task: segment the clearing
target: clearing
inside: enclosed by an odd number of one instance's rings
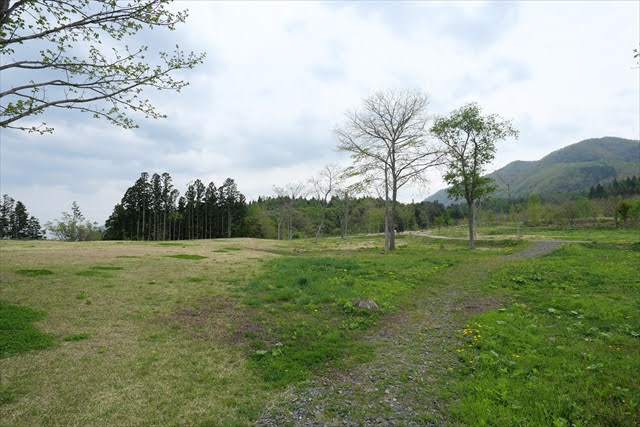
[[[169,242],[93,242],[81,243],[1,241],[0,247],[0,371],[0,417],[2,425],[67,424],[207,424],[211,425],[442,424],[631,424],[639,422],[640,322],[640,286],[637,236],[599,229],[596,242],[584,231],[536,233],[537,243],[513,240],[496,228],[489,239],[478,241],[478,251],[468,252],[465,241],[436,239],[414,235],[399,236],[397,252],[381,254],[382,236],[357,236],[346,240],[326,239],[314,246],[308,239],[289,242],[246,239]],[[381,310],[360,309],[352,303],[358,299],[373,299]],[[593,243],[552,243],[548,240],[568,237]]]

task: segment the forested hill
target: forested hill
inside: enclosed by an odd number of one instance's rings
[[[624,178],[638,174],[640,166],[640,141],[614,137],[604,137],[585,140],[553,152],[538,161],[515,161],[488,175],[496,180],[499,189],[495,195],[499,197],[507,197],[505,181],[510,185],[512,196],[516,198],[525,198],[532,192],[540,195],[578,191],[588,191],[591,186],[609,183],[615,178]],[[445,204],[451,203],[444,189],[428,197],[426,201],[438,201]]]

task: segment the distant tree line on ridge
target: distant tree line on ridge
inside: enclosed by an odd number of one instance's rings
[[[619,181],[615,177],[612,183],[605,187],[600,184],[595,186],[591,186],[588,195],[588,199],[600,199],[612,196],[621,196],[626,197],[631,196],[640,195],[640,181],[634,174],[633,177],[628,177]]]

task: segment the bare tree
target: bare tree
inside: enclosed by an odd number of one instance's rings
[[[324,226],[325,218],[329,197],[336,189],[339,183],[341,172],[338,166],[334,164],[331,164],[324,167],[316,176],[312,177],[309,181],[315,193],[317,198],[321,204],[321,219],[314,240],[316,244]]]
[[[306,196],[306,186],[302,183],[291,183],[281,187],[274,187],[274,190],[279,198],[282,200],[285,213],[285,219],[288,231],[288,239],[292,241],[293,235],[292,231],[293,229],[293,209],[296,199]]]
[[[349,153],[354,163],[351,169],[351,175],[361,175],[371,182],[383,182],[386,218],[385,223],[385,249],[395,250],[395,236],[396,206],[398,190],[408,183],[424,180],[424,173],[428,168],[440,165],[443,157],[441,151],[428,140],[430,117],[426,114],[430,99],[423,92],[410,90],[389,90],[376,92],[363,100],[361,109],[347,112],[345,123],[335,128],[334,133],[338,141],[338,149]]]

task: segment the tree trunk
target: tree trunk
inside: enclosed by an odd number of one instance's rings
[[[277,219],[277,240],[281,240],[281,220],[279,219]]]
[[[469,233],[469,246],[471,250],[475,249],[475,235],[474,237],[475,231],[474,217],[475,215],[473,202],[467,202],[469,213],[468,211]]]
[[[425,202],[425,207],[426,225],[426,229],[429,229],[429,219],[428,204],[427,206]]]
[[[385,216],[384,220],[385,242],[385,248],[384,246],[385,251],[389,250],[390,246],[389,220],[389,194],[388,173],[388,169],[386,165],[385,166]]]
[[[345,191],[344,198],[344,218],[342,235],[342,239],[346,239],[348,232],[348,195]]]
[[[326,204],[326,200],[325,203],[322,207],[321,217],[321,221],[318,227],[315,238],[313,242],[315,244],[317,244],[319,236],[321,232],[324,225],[325,218]]]
[[[395,250],[396,247],[395,242],[395,238],[396,216],[396,206],[397,190],[396,186],[395,179],[393,183],[392,194],[391,213],[389,223],[390,221],[390,233],[389,246],[389,250]]]

